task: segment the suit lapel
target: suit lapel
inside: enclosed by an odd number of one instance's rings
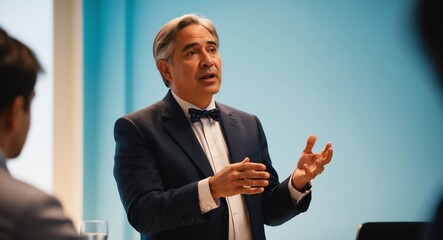
[[[170,91],[163,100],[164,106],[163,110],[162,117],[163,124],[166,130],[169,134],[183,150],[190,159],[194,163],[195,167],[199,169],[202,173],[204,177],[208,177],[214,175],[214,174],[205,154],[200,145],[192,129],[181,108],[172,95]]]
[[[231,163],[241,162],[245,156],[242,156],[242,149],[240,139],[242,139],[241,133],[238,125],[238,121],[236,117],[229,108],[221,104],[216,103],[217,107],[221,110],[221,123],[222,129],[228,149]]]
[[[238,123],[238,116],[234,113],[227,107],[221,104],[216,103],[217,107],[221,110],[221,123],[222,129],[228,149],[230,155],[230,159],[231,163],[235,163],[243,161],[246,156],[241,141],[245,136],[242,135],[241,128]],[[246,204],[249,212],[254,211],[251,208],[251,195],[243,195]]]

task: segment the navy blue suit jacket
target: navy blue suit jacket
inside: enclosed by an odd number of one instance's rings
[[[114,173],[121,199],[131,225],[141,233],[141,239],[228,239],[228,210],[226,202],[222,197],[221,206],[203,215],[200,211],[197,182],[214,174],[210,165],[184,113],[169,91],[164,99],[146,108],[117,119],[114,129],[116,145]],[[250,217],[250,221],[254,239],[265,239],[264,225],[278,225],[307,210],[311,198],[310,194],[297,204],[291,199],[288,188],[289,178],[279,184],[278,176],[271,163],[266,140],[262,127],[257,117],[221,104],[215,103],[221,111],[221,126],[228,148],[231,163],[239,162],[248,156],[251,161],[265,164],[270,175],[269,185],[262,194],[243,195]]]

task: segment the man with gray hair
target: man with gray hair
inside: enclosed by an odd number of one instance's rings
[[[310,136],[292,174],[280,183],[277,173],[271,163],[265,135],[260,122],[256,116],[243,112],[215,101],[214,96],[220,89],[222,74],[221,58],[218,51],[219,43],[217,32],[210,20],[191,14],[173,19],[161,28],[154,41],[153,48],[155,62],[166,86],[170,89],[164,99],[145,108],[117,119],[114,129],[116,145],[114,173],[121,199],[131,225],[141,233],[141,239],[236,239],[240,240],[265,239],[264,224],[273,226],[282,224],[298,214],[307,210],[311,199],[311,180],[323,172],[324,166],[330,162],[333,154],[332,144],[328,143],[320,153],[311,153],[316,140],[315,134]]]

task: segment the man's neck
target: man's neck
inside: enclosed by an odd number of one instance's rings
[[[213,96],[204,99],[198,100],[192,99],[188,99],[184,97],[181,96],[175,92],[171,90],[172,93],[175,98],[177,99],[177,97],[183,101],[184,101],[197,107],[201,109],[206,109],[212,104],[213,100]]]

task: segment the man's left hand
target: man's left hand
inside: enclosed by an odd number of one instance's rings
[[[330,162],[332,158],[333,154],[332,143],[328,142],[325,147],[321,152],[317,153],[312,153],[312,149],[314,146],[316,141],[316,137],[313,133],[308,139],[307,144],[300,157],[296,168],[293,173],[292,180],[292,184],[294,188],[300,191],[302,189],[313,179],[324,171],[324,166]]]

